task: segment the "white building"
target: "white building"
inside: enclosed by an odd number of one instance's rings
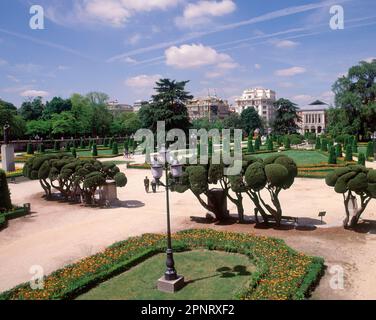
[[[274,103],[276,100],[276,95],[275,91],[269,89],[257,88],[252,89],[248,89],[244,91],[242,96],[235,100],[235,109],[237,113],[241,114],[243,110],[251,107],[255,108],[261,118],[264,120],[265,124],[269,127],[274,118],[275,110]]]
[[[144,104],[148,104],[149,102],[147,101],[139,100],[135,102],[133,106],[133,111],[135,112],[139,112],[141,108]]]
[[[328,104],[319,100],[317,100],[306,106],[299,107],[298,115],[300,116],[301,120],[298,124],[300,128],[299,133],[303,135],[309,132],[314,133],[320,135],[325,132],[327,125],[327,110],[330,108]]]
[[[119,100],[115,100],[113,101],[109,101],[107,105],[108,110],[112,113],[114,114],[118,114],[128,112],[133,112],[133,107],[130,105],[126,104],[122,104],[117,101]]]
[[[190,120],[194,120],[206,118],[210,121],[213,122],[219,119],[223,119],[230,114],[228,101],[219,98],[215,96],[210,96],[202,98],[195,98],[187,102],[186,106],[187,108]]]

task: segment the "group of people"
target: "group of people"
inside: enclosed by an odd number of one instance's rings
[[[150,183],[149,177],[148,179],[147,175],[144,180],[144,185],[146,193],[149,193],[150,187],[151,186],[153,194],[154,193],[158,192],[157,191],[158,184],[154,178]]]

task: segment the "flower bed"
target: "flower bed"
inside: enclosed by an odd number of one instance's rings
[[[151,165],[146,163],[144,164],[129,164],[127,165],[127,169],[140,169],[149,170],[151,169]]]
[[[209,229],[203,230],[187,230],[173,235],[173,246],[175,251],[179,252],[197,249],[204,249],[240,253],[248,256],[257,269],[250,277],[249,285],[234,298],[245,300],[264,299],[282,300],[293,299],[304,299],[310,292],[322,274],[324,262],[322,258],[310,257],[292,250],[281,240],[265,237],[259,237],[247,234],[224,232],[219,232]],[[0,300],[19,299],[72,299],[89,290],[94,286],[110,278],[127,270],[150,257],[156,254],[165,252],[165,235],[157,234],[146,234],[139,237],[134,237],[122,242],[117,243],[111,246],[104,251],[56,271],[44,279],[44,289],[32,290],[28,284],[23,284],[0,295]]]
[[[6,177],[8,178],[12,178],[19,177],[23,176],[23,169],[21,168],[16,168],[16,170],[12,172],[6,172]]]

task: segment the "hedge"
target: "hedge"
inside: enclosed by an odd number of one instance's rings
[[[22,217],[27,215],[31,213],[24,207],[20,207],[18,208],[14,208],[13,210],[6,212],[0,213],[0,230],[6,227],[7,225],[7,221],[10,220]]]
[[[324,262],[322,258],[306,256],[291,249],[282,240],[243,233],[220,232],[209,229],[203,230],[187,230],[173,235],[173,248],[175,252],[203,249],[243,254],[249,257],[252,263],[257,267],[257,271],[253,272],[246,287],[237,294],[233,299],[252,300],[278,300],[303,299],[307,297],[323,273]],[[32,290],[27,282],[22,284],[0,295],[0,300],[37,300],[60,299],[73,299],[97,285],[127,270],[154,255],[165,252],[165,235],[159,234],[145,234],[112,245],[104,251],[56,271],[44,278],[44,289]]]

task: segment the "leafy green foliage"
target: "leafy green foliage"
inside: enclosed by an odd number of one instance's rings
[[[11,197],[10,196],[10,191],[9,191],[7,179],[5,171],[4,171],[0,169],[0,213],[8,211],[12,209]]]
[[[280,99],[274,103],[276,111],[275,119],[272,125],[273,132],[277,134],[289,134],[297,132],[299,128],[297,124],[300,120],[298,113],[298,109],[296,104],[287,99]]]

